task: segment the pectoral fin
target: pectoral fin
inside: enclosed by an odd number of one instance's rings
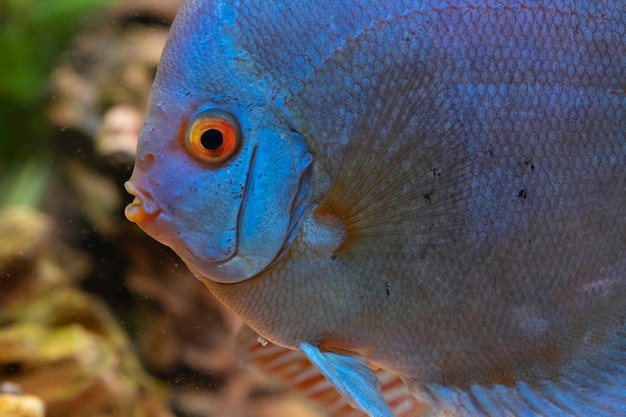
[[[302,343],[297,346],[319,369],[353,407],[361,409],[371,417],[395,417],[383,398],[379,386],[379,382],[376,376],[365,360],[361,358],[341,355],[336,353],[321,350],[317,347],[307,343]]]
[[[314,403],[319,405],[332,417],[363,417],[363,412],[352,407],[342,396],[335,387],[301,351],[288,349],[274,344],[261,338],[245,325],[238,335],[237,345],[239,353],[245,360],[277,380],[291,387]],[[424,403],[417,401],[405,385],[401,377],[379,368],[375,373],[377,378],[380,382],[380,390],[385,401],[396,417],[407,417],[430,416],[428,406]]]

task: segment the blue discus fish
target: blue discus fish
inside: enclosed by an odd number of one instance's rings
[[[303,352],[351,404],[374,417],[391,417],[393,412],[382,398],[374,369],[381,368],[402,378],[416,396],[429,402],[433,413],[457,416],[625,416],[626,410],[626,3],[622,0],[333,0],[327,1],[189,0],[175,21],[158,71],[127,190],[136,197],[125,215],[156,239],[173,248],[211,292],[268,341]]]

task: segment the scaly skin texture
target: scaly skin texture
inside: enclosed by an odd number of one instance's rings
[[[563,366],[590,358],[617,339],[626,311],[626,112],[626,9],[621,1],[504,1],[431,1],[287,2],[191,2],[180,12],[155,85],[148,122],[132,182],[159,202],[158,165],[147,163],[145,155],[168,151],[164,144],[179,133],[182,118],[204,104],[226,108],[240,118],[245,137],[269,126],[286,136],[298,132],[315,165],[283,171],[291,206],[277,211],[294,213],[300,203],[305,213],[288,223],[293,236],[275,232],[285,244],[277,257],[269,253],[265,270],[237,284],[221,284],[200,276],[210,290],[267,339],[292,347],[301,341],[358,352],[376,364],[413,379],[462,386],[557,377]],[[408,175],[387,177],[383,185],[389,189],[400,179],[405,184],[378,201],[381,220],[401,215],[403,236],[380,229],[375,238],[354,238],[348,245],[336,236],[360,230],[362,222],[342,227],[343,212],[335,210],[316,217],[312,211],[329,191],[350,195],[350,187],[330,188],[354,132],[366,132],[358,118],[374,103],[372,96],[388,94],[378,87],[399,67],[399,78],[424,80],[392,94],[421,97],[415,118],[397,141],[414,144],[406,158]],[[397,153],[380,154],[367,172],[374,178]],[[408,189],[423,189],[420,199],[402,200]],[[275,160],[306,158],[300,149],[291,156],[276,153]],[[167,235],[160,239],[182,253],[181,244]],[[271,243],[276,229],[271,222],[263,237]],[[240,154],[244,164],[251,148],[244,147]],[[223,204],[205,197],[207,207]]]

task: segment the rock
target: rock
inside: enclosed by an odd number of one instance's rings
[[[213,375],[230,373],[237,367],[238,362],[233,350],[235,335],[241,325],[241,320],[233,313],[222,306],[172,251],[155,242],[145,242],[142,246],[137,245],[132,250],[133,267],[127,276],[127,284],[134,293],[152,300],[146,311],[150,316],[140,330],[139,348],[145,363],[149,365],[150,369],[162,375],[176,374],[179,367],[192,370],[199,374]]]
[[[40,398],[28,395],[0,394],[0,417],[44,417],[44,405]]]
[[[55,223],[51,218],[40,212],[28,207],[19,206],[5,209],[0,212],[0,317],[15,304],[23,302],[31,297],[47,293],[57,288],[69,285],[84,276],[90,267],[85,256],[54,240],[54,233]]]
[[[31,410],[25,406],[34,403],[26,396],[16,395],[21,391],[38,396],[46,405],[47,417],[67,416],[80,417],[118,416],[123,417],[172,417],[166,405],[166,394],[141,367],[128,338],[117,320],[100,300],[76,288],[76,284],[88,269],[85,265],[85,257],[65,247],[55,238],[55,222],[45,215],[32,209],[21,207],[0,211],[0,334],[0,381],[8,381],[0,385],[2,398],[5,415],[18,416],[31,414],[17,414],[18,410]]]
[[[146,3],[155,3],[154,0],[149,0],[142,3],[135,0],[120,3],[124,6],[105,13],[109,18],[102,18],[92,22],[88,29],[77,36],[72,49],[72,53],[65,56],[52,81],[52,98],[47,111],[52,122],[58,126],[83,133],[89,138],[97,138],[107,133],[102,130],[103,125],[111,122],[103,120],[108,111],[120,105],[142,114],[146,106],[153,79],[168,32],[167,24],[171,21],[180,3],[178,0],[166,0],[168,10],[156,11],[157,3],[148,8]],[[105,147],[101,149],[108,153],[109,148]],[[158,15],[163,19],[153,19]],[[134,148],[129,150],[134,156]]]
[[[18,320],[7,326],[0,327],[0,379],[10,380],[20,385],[27,392],[35,393],[47,404],[47,417],[71,415],[75,417],[115,416],[125,417],[144,416],[164,417],[171,415],[162,401],[155,398],[156,388],[141,368],[122,329],[99,301],[90,296],[72,289],[64,289],[31,301],[15,311]]]
[[[106,158],[112,157],[117,154],[125,154],[134,156],[137,144],[139,133],[143,123],[143,113],[136,108],[129,105],[121,104],[112,107],[106,111],[101,126],[95,139],[95,149],[96,153]]]

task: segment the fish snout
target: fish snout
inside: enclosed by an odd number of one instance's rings
[[[127,192],[135,197],[133,201],[125,208],[125,215],[127,219],[134,223],[141,224],[148,220],[157,216],[160,212],[160,208],[156,202],[151,198],[147,192],[141,190],[130,181],[127,181],[124,185]]]

